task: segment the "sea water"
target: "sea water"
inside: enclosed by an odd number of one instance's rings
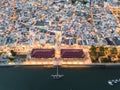
[[[0,68],[0,90],[120,90],[120,83],[113,85],[115,86],[111,86],[106,82],[109,80],[113,79],[120,78],[120,68],[103,69],[99,68],[92,68],[84,69],[78,68],[74,69],[64,68],[59,68],[59,72],[60,74],[64,74],[64,78],[57,80],[52,79],[50,76],[52,74],[56,74],[56,68],[48,68],[34,67],[31,66],[27,67],[4,67]]]

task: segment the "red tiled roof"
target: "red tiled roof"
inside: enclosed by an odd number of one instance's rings
[[[84,53],[82,49],[61,49],[61,58],[83,58],[84,57]]]
[[[31,57],[34,58],[53,58],[55,55],[55,50],[53,49],[33,49],[31,53]]]

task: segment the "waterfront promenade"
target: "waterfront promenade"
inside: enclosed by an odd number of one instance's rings
[[[64,48],[70,49],[69,48],[79,49],[77,48],[82,49],[83,49],[84,53],[85,53],[85,57],[82,59],[76,59],[78,58],[74,59],[68,59],[60,58],[60,51],[58,50],[57,49],[55,53],[55,57],[57,57],[57,58],[41,59],[35,59],[31,60],[33,59],[27,60],[27,59],[23,62],[11,62],[4,64],[1,63],[0,66],[29,66],[29,65],[33,66],[37,65],[36,66],[40,65],[38,66],[50,67],[48,66],[53,67],[57,65],[58,65],[62,67],[79,67],[84,66],[88,66],[92,65],[90,66],[103,65],[112,65],[112,66],[116,65],[120,65],[119,63],[106,63],[108,64],[104,63],[92,63],[90,58],[89,53],[90,46],[76,46],[78,45],[74,46],[67,46],[61,45],[61,48],[65,49]],[[32,49],[31,47],[25,46],[19,46],[16,48],[20,50],[19,53],[23,53],[24,55],[24,53],[29,54]],[[4,48],[3,51],[10,51],[11,48],[10,47],[6,47],[5,49],[5,47],[1,47],[1,49]],[[46,46],[48,47],[43,47],[46,48],[50,48],[53,46]],[[120,48],[119,46],[115,47],[120,50],[119,48]],[[113,47],[111,46],[105,46],[108,47]],[[33,48],[35,48],[34,46]]]
[[[4,64],[0,64],[0,67],[25,67],[23,66],[27,67],[31,66],[30,67],[34,66],[33,67],[50,68],[53,68],[57,66],[58,65],[63,68],[103,68],[101,69],[110,68],[120,68],[120,63],[96,63],[86,64],[82,62],[76,61],[66,61],[68,62],[64,61],[54,61],[56,60],[51,61],[47,60],[48,61],[27,61],[23,63],[12,63]]]

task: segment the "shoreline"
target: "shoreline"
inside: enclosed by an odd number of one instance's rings
[[[80,65],[76,64],[69,64],[59,65],[60,68],[99,68],[103,69],[110,68],[120,68],[120,63],[115,63],[117,64],[112,63],[114,64],[109,63],[109,64],[104,63],[100,64],[98,63],[94,63],[92,64],[78,64]],[[14,68],[19,67],[34,67],[47,68],[55,68],[56,65],[51,65],[53,64],[49,65],[45,65],[35,64],[0,64],[0,68],[5,67],[16,67]]]

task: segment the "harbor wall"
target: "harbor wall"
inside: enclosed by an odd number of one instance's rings
[[[47,65],[41,64],[0,64],[0,68],[4,67],[2,68],[7,67],[34,67],[47,68],[54,68],[55,66],[51,64]]]
[[[94,63],[92,64],[69,64],[59,65],[59,67],[64,68],[99,68],[103,69],[108,68],[120,68],[120,63],[115,63],[117,64],[111,63],[112,64],[108,63],[110,64],[102,63],[103,64],[99,63]],[[50,64],[48,65],[46,64],[47,65],[39,64],[0,64],[0,68],[5,67],[35,67],[48,68],[53,68],[57,65]]]
[[[113,64],[100,63],[95,63],[91,64],[86,64],[76,65],[78,64],[74,65],[70,64],[72,65],[61,65],[62,68],[99,68],[103,69],[108,68],[120,68],[120,63],[115,63],[117,64],[111,63]]]

